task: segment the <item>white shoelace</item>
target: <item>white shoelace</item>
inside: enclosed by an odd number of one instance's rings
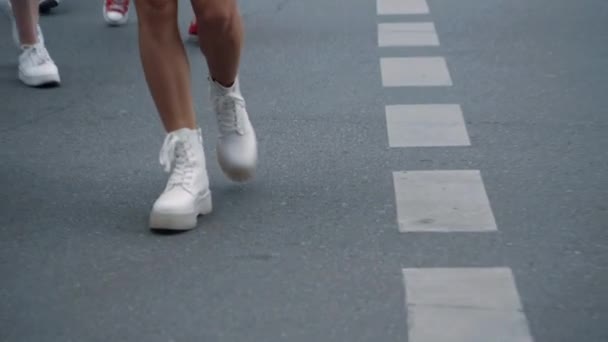
[[[239,110],[244,110],[244,104],[242,100],[233,97],[229,95],[225,95],[221,96],[216,96],[214,103],[216,110],[218,113],[218,120],[220,131],[223,133],[237,132],[238,134],[243,135],[244,131],[242,119],[240,116]]]
[[[125,13],[127,12],[127,1],[125,0],[108,0],[106,3],[108,10],[112,11],[116,11],[124,14]]]
[[[166,137],[160,151],[159,160],[165,171],[166,172],[172,172],[168,182],[168,189],[178,186],[188,184],[192,179],[192,175],[193,171],[191,163],[191,153],[189,143],[180,141],[178,135],[170,132]]]
[[[37,66],[45,64],[52,61],[48,52],[44,46],[40,44],[37,44],[32,46],[25,48],[26,55],[28,60],[30,61],[32,65],[36,65]]]

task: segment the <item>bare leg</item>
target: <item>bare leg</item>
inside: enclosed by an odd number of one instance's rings
[[[38,0],[11,0],[12,10],[14,15],[21,44],[26,45],[33,45],[37,43],[38,8]]]
[[[135,0],[138,17],[140,54],[146,80],[166,131],[171,132],[183,128],[195,129],[196,121],[190,85],[189,65],[184,47],[180,37],[177,22],[177,0]]]
[[[199,40],[201,49],[206,58],[210,74],[213,80],[210,85],[210,97],[218,122],[218,126],[220,133],[217,146],[218,161],[225,174],[231,179],[239,182],[246,181],[252,178],[257,164],[257,142],[255,132],[248,115],[245,101],[240,91],[238,76],[239,63],[243,41],[243,26],[236,0],[191,0],[198,23]]]
[[[206,57],[211,77],[219,83],[226,87],[231,86],[234,82],[238,73],[239,63],[243,41],[243,26],[236,0],[191,0],[192,4],[198,23],[198,31],[201,50]]]

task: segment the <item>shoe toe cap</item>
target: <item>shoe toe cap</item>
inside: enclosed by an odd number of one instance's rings
[[[114,11],[108,11],[106,15],[108,20],[111,22],[116,23],[121,22],[123,19],[124,21],[124,16],[122,13]]]
[[[193,199],[191,195],[182,191],[175,189],[164,192],[156,201],[153,206],[153,211],[157,212],[166,213],[179,214],[188,213],[193,211]]]
[[[243,136],[239,137],[227,137],[221,140],[218,146],[218,156],[221,160],[222,163],[231,168],[246,169],[255,167],[257,160],[257,144],[254,137],[246,137]]]

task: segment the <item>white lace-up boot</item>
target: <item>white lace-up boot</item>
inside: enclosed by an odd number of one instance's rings
[[[207,214],[212,211],[212,202],[207,173],[201,133],[200,129],[192,129],[185,128],[169,133],[166,137],[160,153],[160,163],[170,175],[166,188],[154,204],[150,217],[150,229],[185,230],[196,228],[197,216]]]
[[[223,171],[231,180],[241,182],[246,181],[253,177],[257,162],[257,143],[254,129],[249,119],[244,98],[242,96],[240,91],[238,77],[235,82],[231,87],[227,88],[210,79],[210,88],[211,102],[217,117],[220,135],[217,147],[217,154],[219,163]]]

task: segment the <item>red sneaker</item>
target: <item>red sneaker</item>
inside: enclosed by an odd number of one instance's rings
[[[188,30],[189,38],[194,41],[198,41],[198,27],[196,19],[193,19],[191,22]]]
[[[103,13],[104,18],[107,23],[112,26],[116,26],[125,24],[128,20],[129,8],[129,0],[104,0]]]

